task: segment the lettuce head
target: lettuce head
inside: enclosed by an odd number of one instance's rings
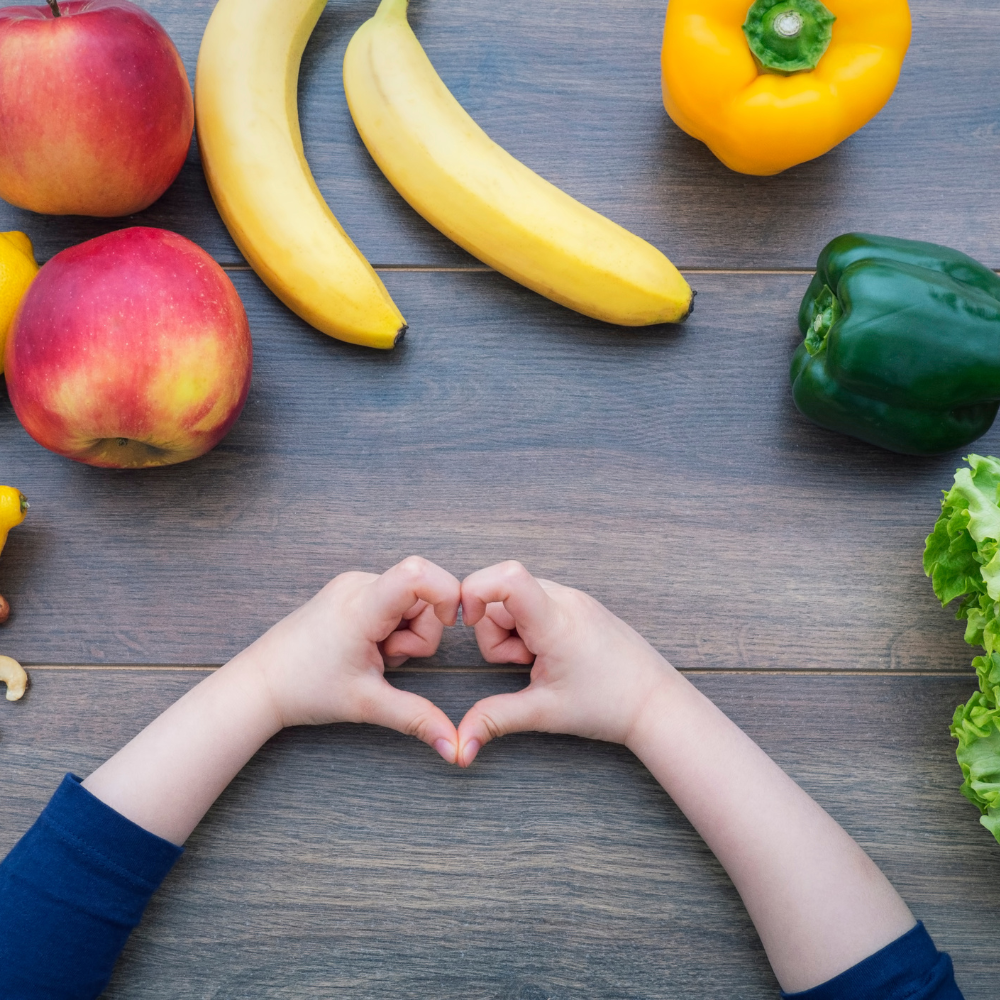
[[[942,605],[961,599],[956,617],[966,621],[966,642],[984,648],[985,654],[972,660],[979,679],[979,691],[955,711],[950,732],[958,741],[957,756],[964,780],[960,791],[982,811],[981,822],[1000,843],[1000,459],[972,454],[966,460],[969,466],[956,471],[953,487],[943,494],[941,514],[927,540],[922,564]]]

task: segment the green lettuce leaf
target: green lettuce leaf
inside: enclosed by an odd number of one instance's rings
[[[1000,486],[1000,460],[973,454],[965,458],[970,467],[957,470],[953,488],[944,493],[941,514],[926,542],[923,562],[925,573],[931,578],[935,593],[944,606],[959,596],[985,594],[995,602],[1000,599],[1000,506],[997,499]],[[959,611],[959,617],[966,618],[974,603],[966,600]]]
[[[986,594],[986,588],[981,573],[981,564],[978,560],[978,546],[968,530],[970,516],[967,509],[957,508],[949,502],[950,493],[945,493],[945,498],[942,502],[942,512],[926,542],[923,560],[924,571],[931,579],[934,592],[943,606],[955,599],[967,595]],[[964,603],[958,617],[963,617]]]
[[[967,703],[956,708],[951,727],[951,733],[958,741],[957,757],[964,779],[960,789],[963,795],[979,808],[982,815],[980,821],[1000,843],[1000,711],[983,692],[976,692]]]
[[[983,647],[989,656],[1000,649],[1000,603],[993,601],[987,594],[968,595],[961,605],[956,617],[967,621],[965,641],[971,645]]]
[[[923,564],[942,606],[962,597],[956,617],[966,621],[965,640],[971,645],[983,647],[985,654],[973,659],[981,689],[955,710],[950,732],[958,742],[957,757],[963,776],[961,793],[981,810],[981,822],[1000,843],[1000,460],[971,454],[966,460],[970,466],[956,471],[954,486],[942,496],[942,512],[926,541]]]
[[[1000,702],[997,697],[1000,693],[1000,652],[995,652],[984,656],[979,656],[973,659],[972,666],[976,669],[979,680],[980,692],[992,707],[1000,707]]]

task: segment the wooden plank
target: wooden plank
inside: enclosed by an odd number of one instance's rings
[[[684,329],[628,333],[581,318],[493,274],[389,273],[386,279],[413,326],[401,348],[387,355],[334,342],[297,322],[247,272],[234,275],[250,311],[256,348],[254,387],[244,414],[225,443],[200,461],[153,472],[115,472],[79,466],[42,450],[28,438],[0,393],[0,481],[20,487],[33,502],[29,519],[11,534],[0,565],[0,588],[15,610],[1,634],[3,650],[27,663],[221,663],[345,568],[380,570],[413,553],[425,554],[460,576],[504,558],[520,558],[535,571],[594,593],[683,667],[925,669],[966,671],[972,655],[950,613],[939,608],[920,566],[924,538],[936,520],[941,489],[949,487],[959,454],[924,460],[901,457],[819,429],[799,416],[790,400],[786,370],[797,336],[793,320],[806,276],[698,275],[697,311]],[[456,629],[434,662],[457,665],[480,661],[472,637]],[[984,453],[1000,453],[1000,430],[995,429],[974,446]]]
[[[659,51],[665,0],[558,0],[544,5],[522,0],[499,4],[461,0],[414,0],[411,20],[431,59],[456,97],[497,142],[569,193],[653,242],[683,268],[811,268],[821,247],[832,237],[853,228],[952,244],[1000,268],[1000,217],[993,171],[998,129],[992,106],[978,97],[1000,89],[1000,67],[992,55],[1000,44],[1000,8],[987,0],[912,0],[914,39],[897,93],[880,116],[830,155],[774,178],[753,178],[731,172],[666,118],[660,96]],[[408,209],[374,167],[350,120],[341,82],[342,54],[355,29],[375,10],[375,0],[332,0],[305,54],[300,105],[306,150],[319,187],[358,246],[377,264],[457,264],[470,259]],[[123,222],[176,228],[228,263],[239,257],[213,210],[194,149],[177,183],[156,206]],[[120,221],[43,218],[0,205],[0,229],[26,229],[45,259],[63,247],[120,226]],[[214,5],[212,0],[142,0],[174,37],[192,79],[202,32]]]
[[[741,903],[718,864],[648,773],[622,748],[563,737],[522,735],[492,743],[468,773],[447,767],[427,748],[385,729],[346,726],[286,731],[268,745],[230,787],[194,835],[128,948],[107,997],[137,1000],[184,996],[279,998],[329,997],[556,998],[771,998],[777,989]],[[967,1000],[995,996],[995,945],[1000,929],[994,891],[1000,876],[1000,849],[956,790],[960,777],[946,729],[954,703],[967,697],[972,681],[953,677],[747,675],[726,672],[693,678],[864,845],[953,960]],[[5,792],[0,824],[0,857],[33,820],[65,770],[85,775],[202,675],[194,671],[37,671],[23,703],[0,703]],[[457,720],[474,699],[523,684],[518,672],[399,671],[394,682],[432,698]]]

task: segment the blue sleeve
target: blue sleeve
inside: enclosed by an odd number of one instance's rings
[[[783,1000],[964,1000],[955,980],[950,956],[938,951],[922,923],[918,923],[914,928],[882,949],[836,977],[810,990],[790,994],[782,993]]]
[[[150,899],[183,850],[145,830],[110,808],[83,788],[78,777],[67,775],[38,819],[0,865],[0,995],[6,1000],[94,1000],[106,987],[117,958]]]

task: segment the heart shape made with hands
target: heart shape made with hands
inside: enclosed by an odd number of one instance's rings
[[[338,721],[369,722],[413,735],[434,747],[445,760],[467,768],[485,743],[501,735],[525,730],[569,734],[624,744],[652,695],[676,672],[641,636],[587,594],[534,576],[517,561],[503,562],[474,573],[461,582],[443,568],[421,557],[410,557],[380,575],[352,572],[337,577],[308,604],[281,623],[308,636],[314,629],[329,636],[331,617],[335,625],[338,668],[336,705],[331,704],[329,668],[323,670],[322,691],[306,683],[299,705],[282,714],[286,724]],[[439,707],[419,695],[392,687],[384,677],[384,667],[397,667],[411,657],[428,657],[437,650],[445,627],[457,624],[460,608],[464,625],[474,627],[478,644],[487,663],[532,664],[530,684],[521,691],[483,698],[469,709],[457,728]],[[309,611],[318,601],[319,619]]]

